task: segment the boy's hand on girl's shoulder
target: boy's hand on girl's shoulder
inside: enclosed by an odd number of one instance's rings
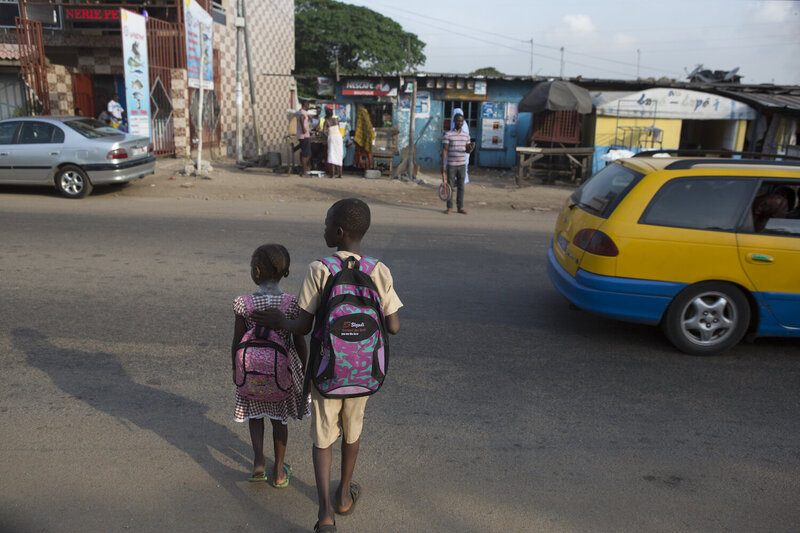
[[[270,309],[262,311],[255,311],[251,313],[250,317],[252,321],[257,325],[271,329],[286,329],[284,322],[286,318],[282,312],[276,309]]]

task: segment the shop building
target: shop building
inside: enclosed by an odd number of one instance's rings
[[[124,100],[123,56],[119,16],[120,8],[148,15],[147,32],[152,132],[156,153],[164,155],[189,156],[198,133],[199,91],[188,86],[183,0],[111,1],[0,1],[0,117],[35,113],[98,116],[114,93],[120,94],[125,110],[130,106]],[[243,126],[243,155],[251,158],[257,151],[256,138],[265,147],[282,143],[286,135],[286,109],[293,107],[295,86],[291,74],[294,64],[294,4],[291,0],[195,0],[213,19],[213,90],[203,92],[203,147],[211,147],[213,155],[235,156],[236,122],[236,35],[237,7],[242,1],[245,13],[252,65],[256,120],[251,113],[249,80],[242,48]],[[258,124],[258,136],[253,124]]]

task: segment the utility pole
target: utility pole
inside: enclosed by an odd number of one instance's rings
[[[197,125],[198,135],[196,173],[200,176],[201,168],[201,163],[203,140],[203,112],[204,88],[205,82],[204,77],[205,55],[205,49],[204,30],[202,22],[198,18],[198,32],[200,51],[199,93],[198,110],[198,121]]]
[[[415,114],[417,90],[417,77],[412,77],[413,81],[410,110],[409,127],[408,162],[408,168],[407,170],[410,181],[414,179],[414,172],[415,156],[414,158],[415,146],[414,138],[415,130]]]
[[[640,49],[637,49],[637,65],[636,76],[637,80],[640,79]]]
[[[560,47],[560,55],[561,57],[560,62],[560,78],[564,79],[564,46]]]
[[[260,161],[262,154],[262,149],[259,130],[255,94],[254,82],[247,26],[245,23],[244,28],[244,40],[249,81],[251,107],[251,111],[253,122],[254,132],[256,143],[257,155]],[[245,3],[243,0],[241,3],[242,10],[241,15],[243,19],[246,19],[245,7]]]
[[[529,42],[530,42],[530,75],[532,79],[533,77],[533,57],[534,41],[532,37]]]
[[[236,31],[236,82],[235,93],[236,115],[236,159],[237,163],[243,162],[242,149],[243,126],[242,121],[242,73],[241,56],[242,34],[245,23],[242,13],[242,8],[243,0],[237,0],[237,7],[235,23]]]

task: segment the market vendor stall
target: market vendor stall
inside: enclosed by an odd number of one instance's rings
[[[592,113],[594,106],[589,92],[574,84],[565,81],[557,80],[537,84],[519,103],[519,112],[531,112],[533,116],[527,146],[516,147],[518,162],[518,174],[515,182],[519,185],[526,172],[532,170],[536,164],[548,156],[555,156],[564,158],[571,173],[571,181],[576,182],[586,178],[591,172],[594,147],[581,146],[581,115]]]

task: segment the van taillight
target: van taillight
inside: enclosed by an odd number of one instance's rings
[[[619,252],[617,247],[610,237],[598,230],[592,229],[583,229],[576,234],[573,240],[573,244],[579,248],[593,254],[597,255],[613,257],[617,256]]]
[[[117,149],[109,151],[106,156],[106,159],[109,160],[121,159],[128,158],[127,150],[119,148],[121,149]]]

